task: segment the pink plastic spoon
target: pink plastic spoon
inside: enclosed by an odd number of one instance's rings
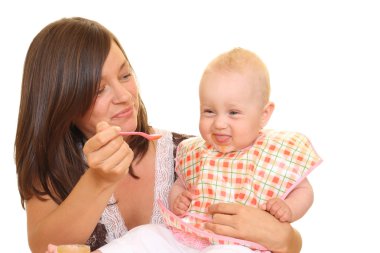
[[[123,132],[123,131],[119,133],[123,136],[138,135],[143,137],[151,141],[156,140],[162,137],[162,135],[160,134],[149,134],[142,132]]]

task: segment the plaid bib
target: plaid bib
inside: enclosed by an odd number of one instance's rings
[[[227,202],[238,203],[257,207],[271,198],[277,197],[284,199],[321,161],[308,139],[300,133],[269,130],[263,130],[253,145],[243,150],[227,153],[219,152],[199,137],[192,138],[184,141],[178,145],[176,165],[176,171],[186,188],[193,193],[194,198],[186,216],[181,218],[177,217],[169,211],[164,211],[164,218],[169,226],[207,239],[209,243],[228,244],[241,244],[260,249],[260,245],[248,244],[244,241],[216,235],[203,231],[203,225],[207,220],[207,209],[209,205],[221,202]]]

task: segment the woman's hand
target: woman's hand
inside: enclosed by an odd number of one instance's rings
[[[116,126],[111,126],[105,122],[101,122],[97,124],[97,133],[86,142],[84,146],[83,151],[87,159],[90,173],[91,172],[95,175],[100,182],[107,183],[114,183],[123,178],[127,174],[134,155],[133,152],[120,134],[121,129]]]
[[[213,217],[211,222],[206,223],[206,229],[218,234],[246,240],[261,244],[262,245],[275,253],[293,253],[300,252],[302,243],[299,233],[292,228],[289,223],[284,223],[279,221],[269,213],[258,208],[246,206],[234,203],[218,203],[209,207],[209,212]]]

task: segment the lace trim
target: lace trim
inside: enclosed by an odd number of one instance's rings
[[[120,237],[125,234],[128,230],[126,226],[125,225],[124,220],[121,214],[115,199],[114,195],[113,194],[108,202],[108,204],[103,213],[100,221],[103,225],[104,224],[107,232],[106,241],[107,243],[115,239]]]
[[[152,214],[151,223],[156,224],[161,224],[165,222],[160,211],[159,205],[157,200],[161,200],[163,204],[167,207],[169,206],[168,201],[168,196],[172,185],[174,181],[174,170],[173,143],[172,136],[171,132],[160,130],[156,130],[156,132],[162,134],[163,137],[157,142],[156,161],[155,179],[154,196],[153,210]]]

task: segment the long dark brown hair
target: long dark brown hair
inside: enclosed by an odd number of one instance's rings
[[[43,199],[48,194],[58,205],[65,199],[88,167],[84,158],[82,148],[86,139],[82,132],[75,126],[73,122],[84,115],[94,103],[101,78],[102,68],[113,41],[119,46],[128,61],[127,57],[116,37],[102,25],[94,21],[82,18],[76,17],[74,18],[65,18],[52,23],[41,30],[33,40],[29,48],[25,59],[17,130],[15,141],[15,159],[18,177],[18,184],[22,205],[25,209],[24,202],[34,196]],[[129,138],[128,143],[134,152],[137,161],[145,155],[149,146],[147,141],[143,138],[136,136]],[[143,102],[139,96],[139,106],[137,131],[149,132],[149,128],[146,110]],[[130,173],[135,176],[131,167]]]

